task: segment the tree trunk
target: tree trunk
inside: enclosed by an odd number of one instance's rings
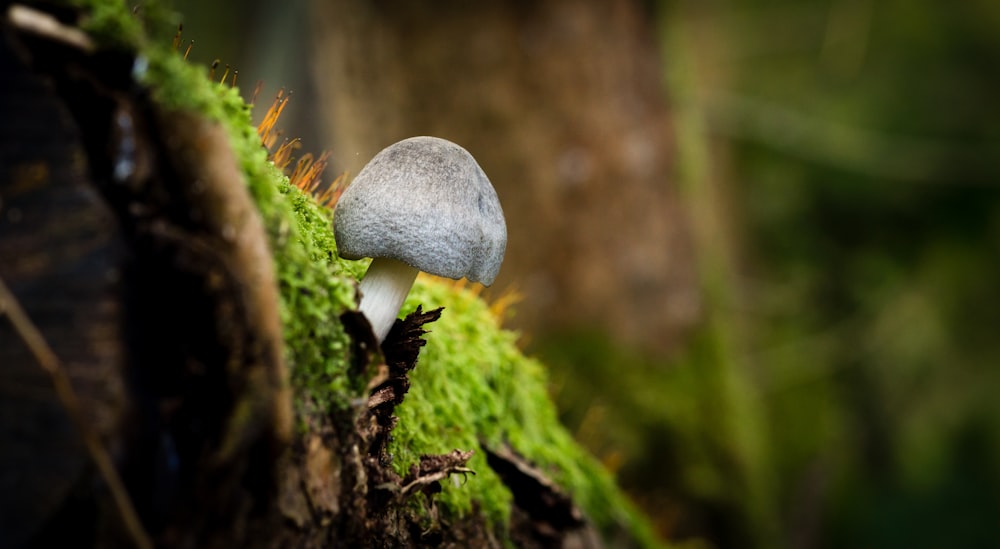
[[[665,351],[699,319],[701,308],[689,231],[672,179],[673,148],[669,115],[660,81],[662,70],[651,18],[637,2],[452,2],[315,0],[315,71],[336,161],[353,174],[383,146],[412,135],[430,134],[453,140],[471,151],[497,187],[509,224],[509,250],[497,286],[515,288],[525,295],[513,322],[535,335],[578,329],[600,329],[625,342]]]

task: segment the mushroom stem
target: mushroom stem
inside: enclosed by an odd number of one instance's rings
[[[360,284],[360,288],[362,296],[359,308],[368,320],[379,342],[384,340],[395,321],[401,307],[419,271],[404,262],[389,258],[374,258]]]

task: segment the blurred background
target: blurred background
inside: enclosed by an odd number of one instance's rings
[[[263,80],[258,103],[267,105],[280,87],[294,91],[281,126],[308,152],[331,151],[330,181],[344,170],[351,176],[382,147],[410,135],[430,134],[455,140],[474,154],[499,191],[511,231],[507,260],[491,296],[514,290],[521,296],[507,325],[522,332],[525,349],[551,365],[552,391],[568,428],[609,467],[666,539],[693,547],[886,548],[999,547],[1000,539],[1000,162],[1000,2],[985,0],[944,3],[933,0],[614,1],[470,2],[323,0],[216,2],[176,1],[196,63],[220,59],[236,68],[245,98]]]

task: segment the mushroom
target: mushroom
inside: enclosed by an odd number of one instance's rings
[[[360,284],[361,300],[359,308],[368,320],[380,343],[385,339],[419,271],[453,279],[464,278],[490,286],[497,275],[506,249],[506,222],[495,190],[484,172],[469,152],[452,142],[435,137],[419,136],[400,141],[379,152],[360,172],[338,200],[334,215],[334,231],[339,255],[346,259],[374,258]]]

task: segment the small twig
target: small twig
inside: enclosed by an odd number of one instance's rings
[[[474,470],[464,467],[454,467],[434,472],[417,478],[404,486],[400,487],[400,497],[404,497],[418,487],[428,485],[445,479],[456,473],[463,474],[476,474]]]
[[[133,506],[123,482],[115,469],[109,454],[101,443],[97,434],[93,428],[83,417],[79,401],[67,374],[62,368],[58,358],[36,326],[32,322],[1,278],[0,281],[0,314],[7,314],[15,330],[28,347],[40,366],[50,377],[57,395],[80,434],[94,462],[107,485],[118,508],[124,523],[135,546],[141,549],[153,549],[153,543],[145,531]]]
[[[475,474],[475,471],[465,466],[473,454],[473,451],[464,451],[456,449],[447,454],[421,456],[419,465],[412,466],[408,475],[401,482],[402,486],[399,491],[399,496],[404,497],[419,487],[429,485],[443,480],[454,474]]]

